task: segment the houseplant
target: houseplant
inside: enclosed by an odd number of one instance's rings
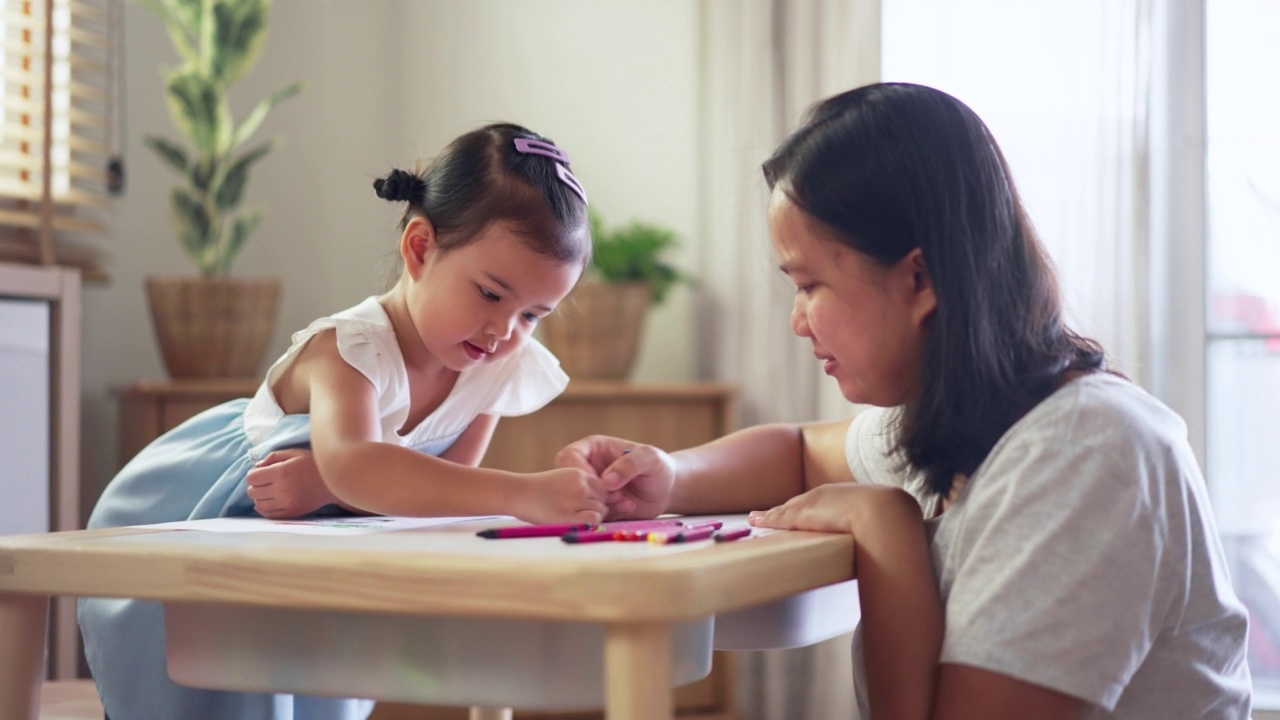
[[[279,278],[231,278],[231,266],[264,215],[260,207],[240,211],[251,167],[271,152],[281,141],[278,137],[246,149],[246,144],[273,108],[301,90],[301,83],[290,84],[262,100],[237,124],[228,103],[228,90],[257,66],[266,40],[270,0],[135,0],[162,19],[181,62],[165,72],[165,93],[171,119],[187,144],[150,134],[144,141],[180,177],[169,197],[173,226],[182,247],[195,262],[199,276],[164,276],[147,278],[147,299],[167,370],[172,377],[244,377],[257,375],[273,332],[279,305]]]
[[[633,369],[649,308],[663,301],[672,285],[687,278],[661,256],[677,245],[677,234],[669,228],[638,221],[613,229],[607,228],[598,214],[593,210],[590,216],[594,248],[593,262],[582,282],[562,310],[544,319],[541,325],[543,339],[571,377],[614,379],[626,379]]]

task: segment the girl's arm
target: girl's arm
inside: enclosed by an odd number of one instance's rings
[[[490,443],[499,418],[495,415],[483,414],[476,417],[458,439],[440,458],[463,466],[478,467],[484,456]]]
[[[738,512],[775,506],[810,488],[829,483],[854,481],[844,458],[844,440],[850,421],[802,425],[762,425],[745,429],[699,446],[669,454],[657,448],[609,436],[590,436],[569,445],[556,456],[557,466],[579,468],[600,474],[611,492],[609,500],[611,517],[652,517],[665,512],[700,514]]]
[[[311,420],[313,454],[323,482],[342,503],[381,515],[456,516],[507,514],[535,522],[597,522],[604,512],[603,489],[595,475],[574,469],[562,469],[530,475],[467,466],[381,441],[381,428],[375,387],[359,372],[340,357],[333,332],[325,332],[312,339],[280,379],[293,391],[304,388]],[[481,421],[460,452],[477,457],[493,427],[492,421]]]
[[[315,511],[326,505],[333,504],[358,514],[369,514],[362,510],[338,499],[321,479],[311,450],[302,448],[290,448],[271,452],[252,469],[248,476],[248,494],[255,502],[255,510],[264,517],[275,519],[298,517]],[[490,415],[479,415],[468,427],[450,449],[440,456],[444,460],[472,467],[478,466],[491,439],[498,417]]]

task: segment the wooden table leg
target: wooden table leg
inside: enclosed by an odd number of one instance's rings
[[[0,717],[17,720],[38,720],[40,689],[45,673],[45,651],[49,600],[49,596],[0,594],[0,638],[4,639],[0,646]]]
[[[605,654],[606,720],[673,720],[674,705],[671,672],[670,627],[663,623],[613,624],[607,628]]]
[[[513,711],[508,708],[471,707],[469,714],[469,720],[512,720],[513,716]]]

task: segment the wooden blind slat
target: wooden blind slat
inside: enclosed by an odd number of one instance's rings
[[[0,104],[4,109],[4,120],[0,128],[0,224],[37,230],[42,242],[33,250],[41,262],[50,262],[48,228],[60,232],[99,232],[105,229],[99,220],[75,215],[78,208],[105,208],[111,205],[106,189],[106,158],[109,153],[113,42],[110,23],[120,21],[102,0],[32,0],[28,3],[8,2],[0,15],[5,30],[0,35],[0,72],[5,82]],[[50,27],[45,16],[51,6],[58,13],[70,12],[70,24]],[[62,78],[52,82],[53,74]]]
[[[57,215],[54,219],[54,230],[68,230],[84,232],[103,232],[107,229],[101,222],[87,218],[62,215]],[[26,212],[0,209],[0,223],[19,227],[36,228],[40,227],[40,219],[38,211]]]

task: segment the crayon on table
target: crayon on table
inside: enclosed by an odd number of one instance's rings
[[[684,521],[679,519],[655,519],[651,520],[613,521],[603,523],[603,529],[615,530],[619,531],[626,530],[633,531],[658,529],[684,525]]]
[[[591,531],[582,531],[568,533],[561,536],[561,540],[566,543],[574,544],[600,542],[604,542],[617,540],[621,531],[605,530],[595,530]]]
[[[717,531],[711,527],[706,528],[694,530],[685,530],[675,533],[653,532],[649,533],[648,542],[655,544],[666,544],[687,542],[708,539]]]
[[[722,531],[715,534],[713,539],[717,542],[725,542],[732,541],[748,537],[752,534],[754,528],[748,527],[744,527],[731,530]]]
[[[536,537],[553,537],[562,536],[568,533],[593,530],[596,526],[588,523],[580,523],[576,524],[532,525],[485,529],[475,533],[481,537],[491,539],[521,538]]]

